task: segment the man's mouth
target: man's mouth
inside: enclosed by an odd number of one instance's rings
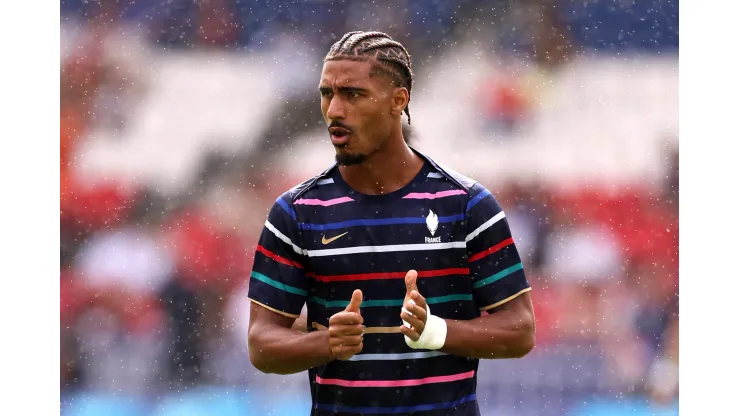
[[[341,127],[330,127],[329,131],[331,139],[333,145],[338,146],[342,146],[347,144],[349,140],[351,134],[351,130]]]

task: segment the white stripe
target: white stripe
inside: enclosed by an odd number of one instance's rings
[[[465,240],[466,243],[474,238],[500,220],[505,217],[504,211],[500,212],[480,226],[474,231],[467,236]]]
[[[452,248],[466,248],[466,243],[461,241],[456,242],[440,243],[416,244],[388,245],[378,246],[364,246],[318,250],[307,250],[306,252],[309,257],[315,257],[350,254],[363,253],[395,252],[410,251],[415,251],[438,250]]]
[[[306,255],[306,250],[302,249],[296,245],[286,236],[282,233],[276,228],[268,221],[265,222],[265,227],[269,230],[278,238],[287,244],[292,246],[295,252],[302,255]]]
[[[432,172],[428,174],[427,177],[432,178],[443,178],[443,175],[440,173],[436,172]]]
[[[350,361],[389,361],[413,359],[421,359],[447,355],[446,353],[435,351],[425,351],[423,352],[400,353],[396,354],[363,354],[355,355],[348,360]]]
[[[334,181],[333,178],[329,178],[327,179],[322,179],[317,181],[316,184],[319,185],[331,184],[335,182]]]

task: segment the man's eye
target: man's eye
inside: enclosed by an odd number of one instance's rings
[[[356,92],[350,92],[349,95],[351,98],[359,98],[361,96],[360,93]]]
[[[320,93],[322,97],[327,97],[331,95],[331,91],[321,91]]]

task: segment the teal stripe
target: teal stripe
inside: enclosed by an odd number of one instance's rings
[[[454,301],[472,301],[472,294],[454,294],[444,296],[428,298],[426,300],[428,304],[436,304]],[[361,307],[385,307],[394,306],[401,307],[403,304],[403,299],[379,299],[377,300],[364,300],[361,305]],[[314,296],[310,298],[311,302],[322,305],[326,307],[346,307],[349,303],[349,301],[339,300],[330,301]]]
[[[508,268],[503,270],[502,271],[482,280],[475,283],[473,286],[476,289],[497,281],[504,277],[508,276],[508,275],[524,268],[521,262]]]
[[[473,297],[472,294],[453,294],[444,296],[429,298],[426,299],[427,304],[436,304],[454,301],[472,301]]]
[[[280,282],[274,280],[260,273],[254,271],[251,273],[251,277],[276,288],[294,294],[303,296],[307,296],[307,291],[284,284]]]
[[[349,303],[349,301],[328,301],[324,299],[314,296],[312,296],[309,300],[310,302],[325,306],[326,307],[346,307]],[[365,302],[362,303],[361,306],[365,306]]]

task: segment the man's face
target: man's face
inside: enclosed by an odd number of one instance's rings
[[[335,148],[337,162],[342,165],[351,165],[361,163],[383,146],[388,139],[395,119],[391,113],[393,106],[393,85],[387,77],[381,76],[370,77],[371,63],[366,61],[337,60],[324,62],[319,89],[321,96],[321,109],[330,134],[331,141]]]

